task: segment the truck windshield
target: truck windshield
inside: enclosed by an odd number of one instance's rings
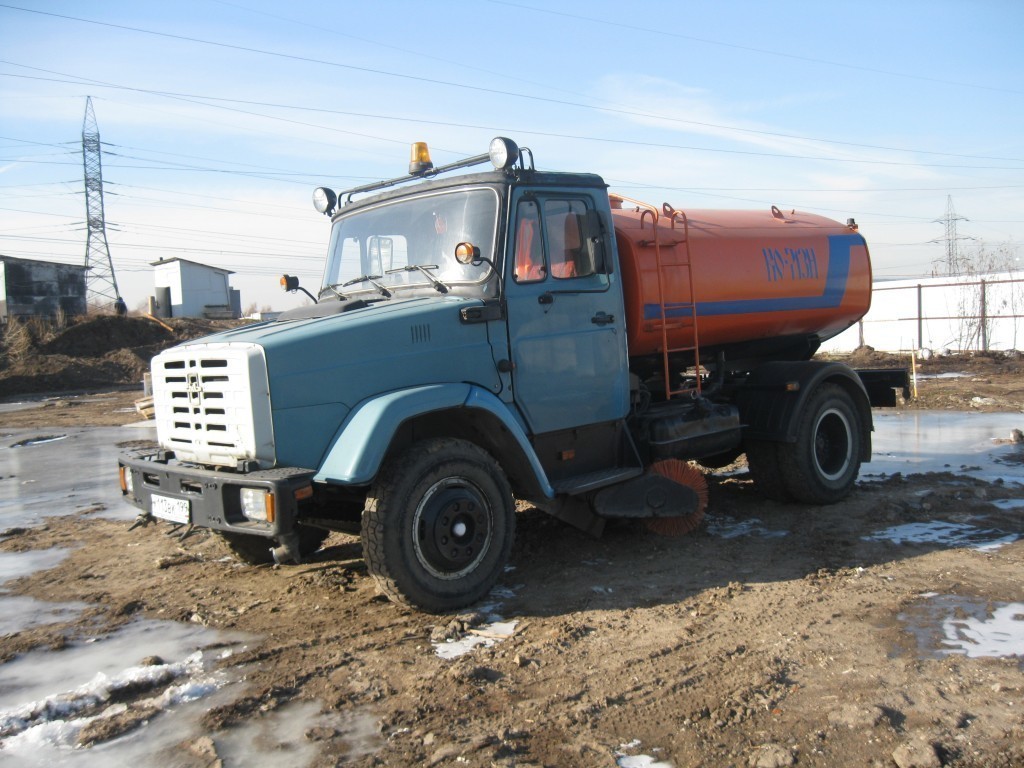
[[[498,196],[494,190],[481,188],[437,193],[392,201],[344,215],[334,222],[324,281],[324,293],[339,292],[346,296],[366,291],[381,294],[397,288],[425,287],[444,292],[447,287],[481,282],[491,267],[485,263],[475,266],[461,265],[455,258],[456,245],[467,241],[478,247],[483,258],[492,260],[496,235]]]

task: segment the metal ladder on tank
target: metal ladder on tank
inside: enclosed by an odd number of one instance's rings
[[[681,223],[682,239],[663,245],[682,246],[682,262],[666,265],[663,258],[658,209],[650,204],[616,194],[614,198],[636,205],[640,211],[640,230],[644,230],[644,220],[650,215],[653,236],[652,240],[639,240],[640,246],[654,247],[658,290],[658,301],[662,341],[663,371],[666,401],[675,396],[688,396],[694,400],[701,396],[701,386],[698,326],[692,268],[689,245],[688,219],[683,211],[677,211],[667,203],[663,203],[663,213],[670,218],[672,232],[678,232],[677,223]],[[670,321],[665,301],[666,270],[684,268],[687,282],[688,303],[673,306],[673,313],[684,312],[684,317]],[[694,385],[672,388],[670,364],[670,355],[692,352],[695,370]],[[669,332],[687,327],[687,319],[692,326],[693,336],[692,345],[669,347]]]
[[[698,326],[692,266],[689,245],[688,219],[683,211],[677,211],[668,204],[663,203],[663,213],[670,218],[672,232],[677,232],[677,222],[681,222],[682,241],[674,241],[671,245],[681,247],[683,261],[668,266],[664,264],[657,220],[655,220],[655,253],[657,269],[659,302],[661,315],[662,344],[666,399],[670,399],[674,396],[688,396],[695,399],[701,396],[701,383]],[[685,272],[687,287],[687,303],[673,307],[674,312],[684,311],[686,316],[670,326],[664,296],[665,269],[682,268]],[[674,354],[692,352],[695,371],[693,386],[682,386],[677,389],[672,389],[670,371],[670,356]],[[669,347],[669,331],[685,327],[688,318],[692,326],[692,345]]]

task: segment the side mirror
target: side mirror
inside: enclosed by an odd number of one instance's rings
[[[582,218],[584,245],[587,255],[597,274],[611,274],[613,270],[613,265],[607,249],[605,233],[601,216],[597,210],[589,209]]]

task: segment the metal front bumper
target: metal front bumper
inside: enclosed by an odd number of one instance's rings
[[[132,493],[122,490],[125,500],[141,509],[146,517],[153,517],[153,496],[186,501],[188,508],[188,524],[218,530],[275,538],[294,531],[298,510],[296,492],[309,486],[314,470],[299,468],[281,468],[244,473],[209,470],[177,463],[169,452],[150,449],[124,451],[117,462],[132,476]],[[274,493],[274,521],[269,522],[251,520],[243,516],[240,499],[241,488],[261,488]]]

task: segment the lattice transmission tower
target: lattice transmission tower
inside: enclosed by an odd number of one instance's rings
[[[957,221],[969,221],[966,217],[957,215],[953,203],[951,195],[948,194],[946,211],[943,217],[933,222],[944,225],[945,233],[943,238],[932,241],[943,243],[945,248],[945,258],[934,266],[933,273],[949,275],[959,275],[964,273],[966,269],[966,258],[958,245],[961,240],[971,240],[975,238],[964,236],[959,236],[957,232]]]
[[[92,104],[91,97],[87,97],[86,107],[82,131],[82,148],[87,219],[87,238],[85,264],[87,268],[86,289],[88,307],[90,312],[110,310],[123,314],[125,306],[118,289],[106,234],[104,211],[101,148],[99,132]]]

